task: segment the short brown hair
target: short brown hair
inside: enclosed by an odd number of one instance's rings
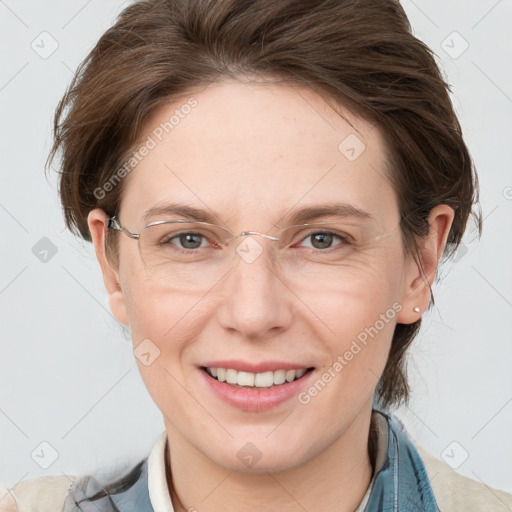
[[[124,181],[100,198],[95,191],[109,180],[138,141],[146,119],[159,106],[195,88],[226,77],[275,77],[312,88],[376,125],[384,137],[389,155],[389,177],[398,195],[404,248],[420,262],[417,241],[428,233],[428,214],[435,205],[446,204],[456,210],[445,254],[451,256],[460,242],[474,204],[479,200],[477,176],[449,97],[449,86],[443,79],[430,49],[413,35],[406,15],[398,0],[146,0],[136,2],[123,11],[114,25],[106,31],[80,66],[56,111],[54,123],[55,141],[48,162],[61,152],[60,194],[67,226],[86,240],[91,240],[87,225],[88,212],[98,206],[111,216],[118,210]],[[388,360],[377,389],[377,399],[384,408],[407,400],[409,395],[403,356],[422,324],[419,320],[412,324],[396,326]],[[475,213],[480,233],[481,216]]]

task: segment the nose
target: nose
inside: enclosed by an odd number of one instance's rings
[[[224,329],[235,332],[247,339],[268,339],[286,330],[292,323],[293,295],[278,275],[272,264],[272,260],[268,256],[270,249],[268,245],[274,242],[250,236],[242,237],[236,248],[236,255],[233,262],[233,266],[223,283],[223,302],[218,311],[219,321]]]

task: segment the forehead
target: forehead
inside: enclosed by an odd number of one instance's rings
[[[221,213],[224,218],[246,223],[261,218],[269,221],[296,206],[301,207],[329,202],[345,202],[379,217],[397,215],[396,196],[386,176],[385,145],[377,128],[340,107],[335,111],[311,89],[294,85],[225,81],[211,84],[201,91],[183,96],[161,107],[146,121],[140,144],[148,149],[130,174],[121,205],[122,216],[138,223],[148,209],[154,206],[176,201]]]

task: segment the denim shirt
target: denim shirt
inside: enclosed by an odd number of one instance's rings
[[[386,422],[388,430],[387,453],[372,481],[372,486],[364,512],[439,512],[424,464],[414,445],[408,437],[401,422],[393,416],[375,409],[373,412],[382,415]],[[148,458],[146,457],[131,470],[128,485],[119,485],[120,480],[104,487],[92,476],[83,477],[75,480],[65,500],[63,512],[164,512],[154,510],[150,500],[148,484]],[[105,496],[95,500],[89,499],[99,492]]]
[[[386,419],[388,426],[388,440],[387,455],[384,464],[376,475],[373,484],[368,503],[363,511],[367,512],[440,512],[437,504],[422,460],[413,444],[406,434],[403,425],[394,417],[378,411]]]

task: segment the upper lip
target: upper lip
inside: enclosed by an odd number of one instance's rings
[[[279,361],[266,361],[257,363],[240,360],[219,360],[215,361],[207,361],[200,366],[207,367],[233,369],[237,371],[243,371],[253,373],[261,373],[269,371],[274,371],[282,369],[287,370],[292,370],[307,369],[313,367],[310,365],[306,365],[298,363]]]

